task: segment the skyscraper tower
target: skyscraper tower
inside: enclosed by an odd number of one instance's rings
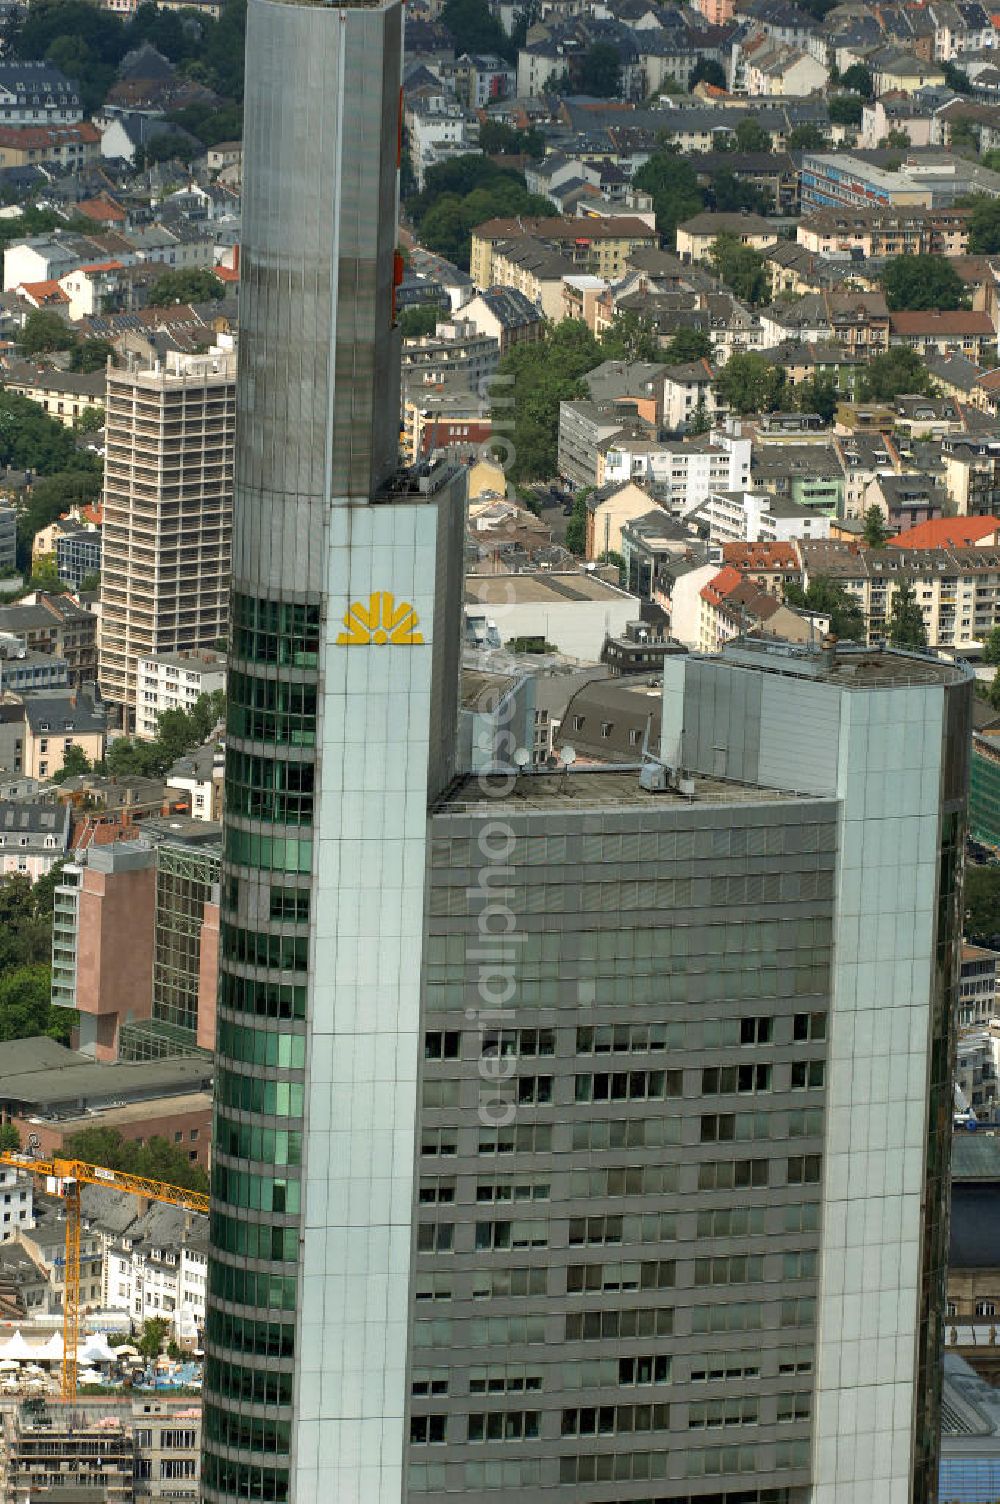
[[[445,465],[419,478],[397,476],[399,345],[394,308],[402,12],[398,0],[352,7],[250,0],[247,27],[246,122],[232,600],[209,1311],[206,1335],[204,1498],[214,1504],[237,1499],[378,1504],[401,1497],[427,802],[450,778],[457,698],[463,476]]]

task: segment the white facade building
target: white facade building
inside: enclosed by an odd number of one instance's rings
[[[154,738],[157,733],[157,717],[165,711],[175,709],[190,710],[201,695],[224,690],[226,681],[226,655],[206,648],[192,653],[169,653],[139,658],[137,664],[136,719],[136,735],[145,738]]]

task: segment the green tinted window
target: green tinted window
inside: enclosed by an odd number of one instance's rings
[[[307,990],[305,986],[244,978],[222,971],[220,975],[219,1003],[221,1007],[260,1018],[281,1019],[305,1019],[307,1006]]]
[[[314,668],[318,661],[320,620],[320,608],[316,605],[304,605],[254,598],[237,593],[232,598],[232,656],[261,662]]]
[[[245,1076],[227,1069],[220,1069],[217,1075],[217,1100],[220,1105],[282,1117],[302,1118],[304,1106],[304,1088],[300,1083],[268,1081],[257,1077]]]
[[[311,747],[315,745],[317,700],[317,689],[315,685],[265,678],[234,671],[229,675],[227,722],[228,730],[235,736],[290,746]]]
[[[313,817],[314,768],[312,763],[266,758],[230,749],[227,755],[225,777],[226,808],[228,813],[278,824],[309,824]]]
[[[241,1499],[260,1501],[259,1504],[285,1504],[290,1499],[288,1469],[258,1466],[215,1456],[209,1450],[204,1457],[203,1474],[204,1482],[209,1489]]]
[[[220,1054],[245,1063],[266,1066],[278,1066],[296,1069],[305,1068],[305,1039],[303,1035],[270,1032],[257,1028],[246,1028],[224,1020],[219,1023],[217,1037],[217,1049]]]
[[[223,923],[221,927],[221,954],[227,960],[251,965],[285,970],[306,971],[308,966],[308,935],[276,935],[247,930]]]
[[[225,857],[231,862],[248,866],[294,873],[311,873],[313,841],[254,833],[237,829],[232,823],[227,823],[224,832]]]
[[[297,1283],[294,1275],[260,1273],[241,1267],[233,1267],[213,1258],[209,1265],[209,1286],[211,1294],[217,1298],[253,1307],[296,1311]],[[297,1261],[297,1251],[292,1256],[292,1261]]]
[[[232,1120],[221,1114],[217,1114],[213,1138],[213,1149],[223,1154],[273,1165],[299,1165],[301,1160],[302,1136],[300,1132],[262,1127]]]
[[[213,1307],[209,1309],[206,1319],[206,1340],[230,1351],[267,1357],[294,1357],[294,1325],[260,1321],[232,1315]]]
[[[260,1404],[290,1404],[292,1400],[293,1374],[284,1372],[275,1372],[271,1367],[253,1368],[240,1366],[229,1359],[223,1360],[209,1356],[206,1362],[205,1384],[210,1393],[226,1398]]]
[[[214,1201],[258,1211],[297,1215],[300,1209],[301,1187],[298,1180],[235,1169],[215,1163],[212,1178],[212,1193]]]
[[[239,1220],[214,1212],[210,1220],[211,1236],[213,1247],[224,1252],[250,1258],[282,1262],[293,1262],[297,1259],[298,1243],[298,1227],[276,1227]]]

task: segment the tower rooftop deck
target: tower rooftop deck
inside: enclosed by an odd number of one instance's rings
[[[433,808],[435,813],[528,812],[568,813],[583,809],[619,809],[626,806],[713,804],[718,805],[799,802],[808,797],[776,789],[694,775],[688,780],[694,791],[690,795],[673,788],[653,792],[640,786],[638,768],[574,767],[570,772],[563,769],[542,770],[509,777],[502,775],[466,775],[456,782]]]

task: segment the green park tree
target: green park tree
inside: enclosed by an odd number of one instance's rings
[[[927,637],[924,618],[909,580],[901,580],[894,591],[887,627],[887,635],[890,645],[897,648],[911,649],[927,647]]]
[[[951,310],[969,307],[965,285],[950,262],[941,254],[897,255],[886,261],[880,279],[889,309],[893,311],[938,309]]]
[[[597,42],[592,45],[583,56],[580,68],[580,89],[582,93],[603,98],[615,98],[621,93],[621,62],[618,48],[607,42]]]
[[[865,513],[863,537],[865,544],[872,548],[880,549],[886,545],[888,535],[882,513],[877,504],[873,504]]]
[[[494,418],[502,424],[514,423],[511,438],[515,456],[510,478],[518,482],[552,479],[557,473],[557,439],[560,402],[578,399],[587,393],[582,378],[605,358],[603,350],[586,325],[573,319],[546,328],[542,340],[518,344],[501,360],[500,377],[512,377],[511,384],[497,383],[494,388]]]
[[[862,125],[863,109],[863,100],[856,95],[852,94],[836,94],[829,101],[829,116],[831,123],[846,126],[856,127]]]
[[[861,374],[861,398],[868,401],[891,401],[900,395],[932,395],[933,384],[923,359],[907,346],[895,346],[872,359]]]
[[[655,212],[657,230],[671,248],[675,245],[677,225],[702,210],[705,204],[705,192],[699,184],[695,170],[676,148],[664,147],[654,153],[644,165],[635,173],[633,181],[636,188],[651,195]]]
[[[864,644],[867,639],[864,618],[859,606],[842,585],[825,576],[819,576],[812,580],[807,590],[792,581],[785,588],[786,600],[791,604],[810,611],[829,616],[831,631],[838,639]]]
[[[33,355],[70,349],[77,344],[77,335],[64,318],[50,309],[35,309],[27,316],[19,343],[24,354]]]
[[[685,329],[681,328],[674,334],[662,352],[663,360],[669,364],[687,363],[704,358],[709,358],[712,354],[712,345],[708,334],[699,329]]]
[[[213,272],[205,268],[170,269],[159,276],[149,289],[149,302],[156,307],[175,303],[186,304],[215,301],[224,298],[224,285]]]
[[[839,394],[833,375],[820,373],[800,383],[795,390],[798,410],[803,413],[814,413],[820,416],[825,424],[831,422],[835,415]]]
[[[769,292],[769,281],[763,257],[751,247],[743,245],[735,235],[723,234],[713,244],[709,253],[711,263],[722,280],[735,296],[755,306],[765,302]]]
[[[715,378],[715,388],[730,410],[740,416],[774,411],[780,408],[785,394],[786,372],[756,352],[736,352],[729,360]]]

